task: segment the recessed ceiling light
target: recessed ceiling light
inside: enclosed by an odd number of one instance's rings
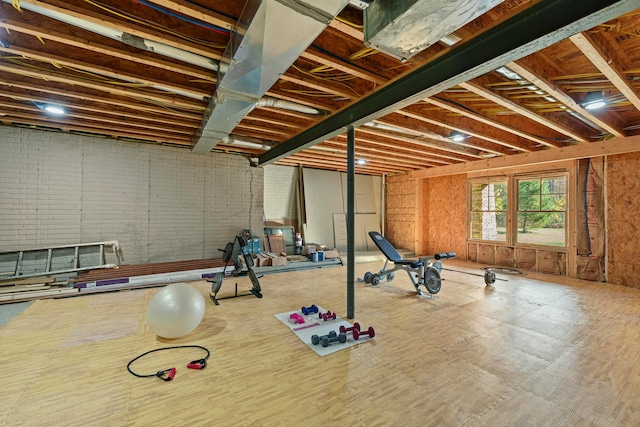
[[[465,138],[466,140],[466,135],[460,132],[455,131],[450,134],[450,136],[451,140],[455,142],[460,142],[464,141]]]
[[[44,108],[44,110],[52,114],[59,115],[63,115],[65,114],[65,110],[62,107],[54,105],[46,105]]]
[[[582,104],[583,107],[588,110],[595,110],[604,107],[607,103],[603,96],[601,92],[589,92],[585,97]]]

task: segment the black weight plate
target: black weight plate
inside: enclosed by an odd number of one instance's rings
[[[365,272],[364,279],[365,283],[371,283],[371,279],[373,275],[372,274],[371,272],[367,272],[366,274]]]
[[[496,280],[496,276],[494,271],[490,269],[487,269],[485,272],[484,277],[485,283],[487,286],[492,285],[494,284]]]
[[[232,256],[233,249],[234,245],[232,242],[228,242],[226,245],[224,250],[222,259],[225,264],[229,262]]]
[[[430,266],[425,268],[424,277],[424,284],[428,291],[432,294],[436,294],[440,291],[441,287],[441,278],[440,274],[436,268]]]
[[[256,292],[261,292],[261,286],[259,281],[258,278],[253,270],[254,269],[249,268],[248,270],[248,274],[254,290],[258,291]]]
[[[374,286],[378,286],[380,282],[380,278],[377,274],[373,274],[371,278],[371,284]]]
[[[220,290],[224,276],[223,273],[216,273],[212,282],[211,291],[214,295]]]
[[[387,277],[386,276],[388,282],[390,282],[395,278],[395,274],[392,272],[388,274]]]

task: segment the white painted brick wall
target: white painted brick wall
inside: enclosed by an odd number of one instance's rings
[[[297,215],[296,188],[298,181],[298,169],[294,167],[274,165],[267,165],[264,169],[264,195],[265,213],[268,220],[280,220],[282,219],[295,220]]]
[[[219,249],[245,228],[259,234],[263,223],[263,168],[249,168],[249,162],[244,157],[222,154],[197,155],[183,149],[0,126],[0,252],[117,239],[123,248],[126,263],[136,263],[220,257]]]

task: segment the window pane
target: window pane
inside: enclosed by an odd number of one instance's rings
[[[481,184],[473,183],[471,189],[471,207],[472,211],[481,211],[482,209],[483,201],[482,196],[483,190],[488,184]]]
[[[534,196],[520,196],[518,199],[518,211],[540,211],[540,198],[539,194]]]
[[[494,241],[506,241],[506,228],[508,200],[508,183],[505,181],[501,182],[478,182],[470,183],[470,205],[471,210],[469,214],[470,235],[470,239],[474,239]]]
[[[527,195],[536,195],[540,194],[540,180],[536,179],[534,180],[520,180],[518,183],[518,193],[520,196]]]
[[[566,197],[563,195],[542,195],[541,206],[541,210],[546,211],[566,211]]]
[[[541,187],[542,191],[541,190],[542,194],[566,194],[566,179],[563,177],[552,178],[542,179],[542,183]]]
[[[558,246],[565,246],[565,212],[537,213],[530,212],[526,213],[522,212],[518,214],[518,220],[517,243]]]
[[[471,238],[474,239],[490,240],[495,241],[506,241],[506,212],[473,212],[471,216],[470,226],[471,230]]]

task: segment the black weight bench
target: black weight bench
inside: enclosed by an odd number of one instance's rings
[[[389,281],[393,280],[395,276],[395,271],[403,270],[407,272],[415,288],[418,295],[424,295],[419,287],[424,285],[428,292],[432,295],[440,292],[442,279],[441,276],[442,265],[440,259],[454,258],[456,254],[452,252],[434,254],[435,262],[432,262],[428,258],[410,259],[404,259],[391,243],[379,233],[371,230],[368,234],[376,245],[387,259],[382,269],[377,273],[367,272],[364,277],[364,281],[375,286],[379,285],[381,280],[385,278]],[[387,270],[388,262],[393,262],[393,268]]]

